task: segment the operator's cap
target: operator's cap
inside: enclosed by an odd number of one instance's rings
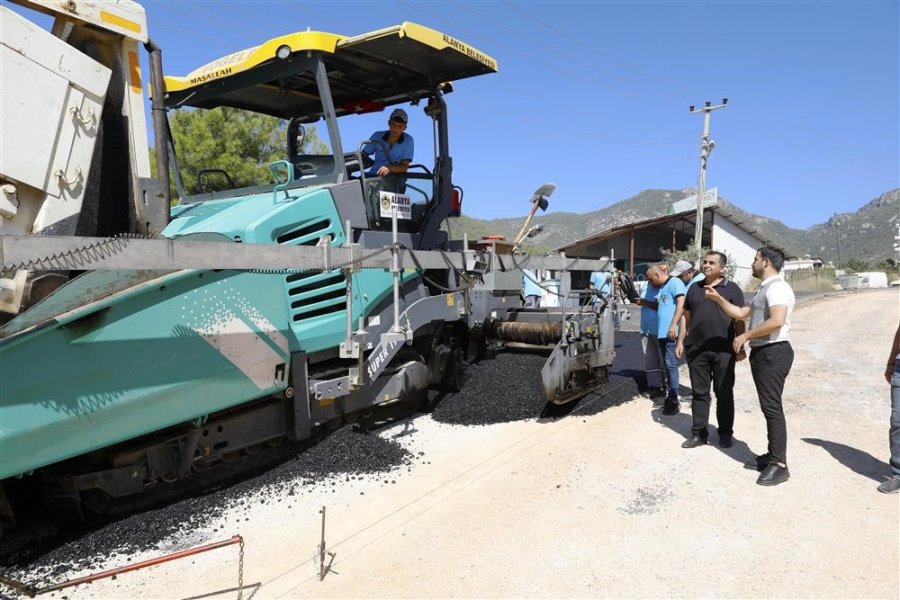
[[[689,262],[684,260],[680,260],[675,263],[674,269],[671,273],[672,276],[679,276],[683,273],[689,270],[693,269],[693,264]]]
[[[398,108],[393,110],[390,116],[389,120],[401,120],[404,124],[408,123],[408,118],[407,114],[405,110],[401,108]]]

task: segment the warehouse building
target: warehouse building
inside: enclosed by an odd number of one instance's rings
[[[583,258],[614,257],[617,268],[632,275],[637,281],[642,281],[649,266],[662,260],[661,249],[676,251],[687,250],[694,238],[696,218],[696,195],[669,205],[665,215],[622,225],[573,242],[556,249],[569,256]],[[767,242],[752,222],[748,222],[736,211],[728,205],[720,201],[714,188],[705,194],[703,221],[702,245],[725,253],[735,267],[733,280],[745,289],[753,279],[751,265],[757,248]]]

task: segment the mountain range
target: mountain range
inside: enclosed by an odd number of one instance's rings
[[[894,250],[895,236],[900,234],[900,187],[883,193],[855,211],[835,214],[827,222],[814,225],[806,229],[791,228],[778,220],[749,212],[722,197],[717,201],[738,213],[745,222],[752,222],[759,232],[758,237],[768,240],[783,248],[793,257],[808,256],[842,264],[852,259],[872,264],[888,259],[898,260],[898,252]],[[542,224],[545,230],[537,236],[526,240],[525,246],[532,251],[543,252],[618,226],[664,215],[669,204],[696,194],[697,190],[688,188],[681,190],[646,190],[636,195],[601,209],[586,213],[551,213],[534,217],[532,224]],[[503,235],[510,240],[516,235],[525,220],[525,216],[484,220],[469,217],[464,214],[452,223],[452,236],[459,239],[465,231],[472,240],[488,235]]]

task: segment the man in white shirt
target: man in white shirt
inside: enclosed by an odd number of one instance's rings
[[[768,438],[768,452],[747,463],[744,467],[761,471],[757,484],[767,486],[779,485],[790,477],[786,461],[787,431],[782,402],[784,384],[793,363],[794,353],[789,341],[791,316],[795,301],[793,290],[780,274],[784,261],[784,254],[776,249],[764,246],[758,249],[752,267],[754,277],[761,280],[761,285],[750,305],[738,307],[724,299],[711,287],[706,287],[706,296],[715,301],[730,318],[743,320],[750,318],[748,330],[734,339],[733,348],[736,354],[741,350],[746,342],[750,341],[750,366],[761,409],[766,419]]]

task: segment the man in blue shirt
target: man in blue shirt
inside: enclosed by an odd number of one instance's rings
[[[525,299],[525,308],[538,308],[540,307],[543,290],[537,281],[537,277],[533,271],[528,269],[523,269],[523,295]]]
[[[406,111],[400,108],[393,110],[388,121],[389,129],[375,132],[369,137],[373,142],[363,146],[363,153],[373,156],[373,165],[367,170],[367,175],[386,178],[384,189],[390,191],[403,192],[405,188],[405,175],[414,155],[414,141],[412,136],[406,133],[408,118]]]
[[[667,395],[663,410],[664,415],[674,415],[679,412],[678,395],[679,382],[678,359],[676,352],[676,343],[679,339],[683,343],[684,330],[678,326],[682,317],[686,289],[683,282],[677,277],[671,276],[662,269],[660,265],[654,265],[647,271],[648,281],[660,289],[655,302],[646,302],[647,306],[657,310],[658,325],[657,332],[658,342],[664,360],[667,385]]]
[[[663,388],[660,369],[661,365],[661,358],[657,335],[658,329],[658,320],[657,311],[648,305],[655,302],[659,291],[657,287],[648,281],[642,297],[635,299],[635,304],[641,306],[640,321],[641,344],[644,357],[644,363],[647,392],[652,400],[666,396]]]

